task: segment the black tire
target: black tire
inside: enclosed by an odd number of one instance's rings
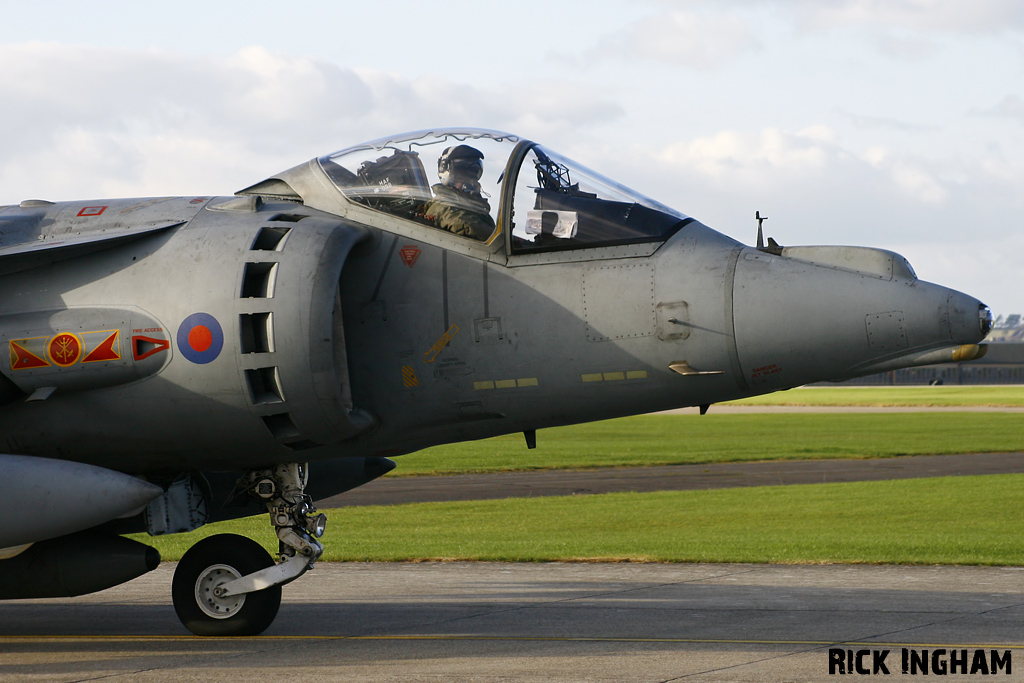
[[[218,599],[213,596],[212,588],[238,577],[247,575],[273,565],[273,559],[259,544],[248,538],[233,534],[219,534],[200,541],[187,551],[175,570],[172,583],[172,599],[178,617],[187,629],[199,636],[251,636],[260,634],[270,626],[277,614],[281,600],[281,585],[231,598]]]

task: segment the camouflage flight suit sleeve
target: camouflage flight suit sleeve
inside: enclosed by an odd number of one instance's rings
[[[424,214],[428,220],[438,227],[463,236],[467,236],[480,241],[486,241],[495,229],[494,219],[490,216],[488,202],[482,198],[476,198],[443,185],[439,184],[433,187],[435,196],[425,207]]]

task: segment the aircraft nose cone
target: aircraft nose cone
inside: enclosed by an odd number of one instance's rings
[[[991,310],[983,303],[973,297],[954,290],[949,290],[948,307],[948,315],[950,326],[950,336],[954,342],[964,344],[975,344],[983,340],[991,330],[993,322]]]
[[[865,272],[748,250],[737,259],[732,300],[737,365],[746,388],[760,393],[820,381],[838,381],[870,373],[877,368],[892,369],[922,364],[921,359],[945,349],[933,362],[950,362],[954,348],[979,344],[991,328],[991,314],[985,304],[966,294],[917,279],[911,272]]]

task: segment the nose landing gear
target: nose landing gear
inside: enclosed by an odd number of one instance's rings
[[[310,498],[304,491],[307,481],[306,465],[291,463],[251,472],[241,482],[249,493],[265,502],[278,537],[280,562],[276,563],[257,542],[235,534],[219,534],[200,541],[186,552],[175,571],[172,583],[172,597],[176,612],[185,627],[197,635],[212,636],[249,636],[261,633],[274,621],[281,602],[281,586],[297,578],[310,569],[323,552],[323,546],[316,540],[323,532],[327,520],[323,514],[317,515]]]
[[[232,534],[219,534],[200,541],[187,551],[175,571],[172,583],[172,599],[177,614],[183,625],[195,634],[205,636],[246,636],[258,634],[267,629],[276,616],[281,602],[281,586],[273,586],[261,591],[220,598],[214,593],[217,587],[243,576],[274,566],[273,558],[258,543],[245,537]]]

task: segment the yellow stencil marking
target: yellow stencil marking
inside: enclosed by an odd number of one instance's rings
[[[473,384],[475,390],[504,389],[523,387],[532,387],[539,386],[539,382],[537,378],[521,378],[517,379],[510,379],[491,381],[475,381]]]
[[[405,387],[410,388],[417,387],[419,383],[416,375],[412,366],[404,365],[401,368],[402,376]]]
[[[452,325],[446,333],[425,353],[424,360],[425,363],[430,363],[434,361],[436,357],[458,332],[460,328],[456,325]]]
[[[581,381],[585,383],[590,382],[597,382],[623,380],[648,379],[648,374],[646,370],[635,370],[637,371],[595,373],[581,374]]]

